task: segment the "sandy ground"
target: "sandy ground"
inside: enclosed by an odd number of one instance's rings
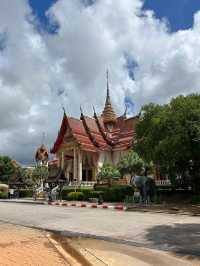
[[[47,237],[46,234],[41,231],[26,228],[22,227],[5,224],[0,224],[0,265],[3,266],[64,266],[69,265],[64,259],[57,251]]]

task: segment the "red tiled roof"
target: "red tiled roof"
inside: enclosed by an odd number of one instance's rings
[[[135,125],[137,121],[137,117],[134,117],[126,119],[124,116],[118,118],[115,126],[112,132],[108,132],[108,131],[104,126],[102,117],[98,117],[92,118],[87,116],[81,115],[81,119],[71,118],[73,117],[68,117],[64,114],[60,130],[57,137],[56,141],[50,152],[55,153],[59,150],[59,148],[63,141],[64,136],[68,128],[71,132],[72,136],[76,142],[80,145],[83,150],[94,152],[98,152],[98,150],[125,150],[131,147],[133,140],[135,136]]]

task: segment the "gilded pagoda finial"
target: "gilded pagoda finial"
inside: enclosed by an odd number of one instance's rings
[[[110,96],[109,79],[109,74],[108,69],[106,73],[107,89],[107,93],[105,105],[102,115],[103,117],[104,123],[115,123],[116,121],[116,115],[113,109],[111,102]]]
[[[110,96],[109,87],[109,73],[108,69],[106,73],[107,83],[107,98],[111,97]]]

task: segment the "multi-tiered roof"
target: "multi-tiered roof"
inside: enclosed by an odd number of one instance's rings
[[[76,143],[79,144],[81,149],[87,151],[94,152],[98,152],[103,150],[110,151],[125,150],[129,149],[132,145],[135,137],[135,125],[137,121],[138,117],[127,118],[125,114],[121,116],[117,117],[117,116],[112,106],[109,89],[108,78],[108,73],[107,76],[107,95],[104,109],[102,115],[98,116],[95,110],[93,117],[89,117],[84,115],[82,109],[80,119],[77,119],[72,117],[68,117],[65,112],[63,118],[60,130],[51,152],[55,153],[59,150],[60,146],[63,142],[67,130],[71,131],[71,135]]]

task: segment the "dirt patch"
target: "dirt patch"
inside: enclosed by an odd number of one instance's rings
[[[43,232],[18,226],[16,226],[5,224],[0,224],[0,265],[3,266],[61,266],[65,266],[69,265],[63,257],[57,251],[54,246],[47,237],[45,232]]]

